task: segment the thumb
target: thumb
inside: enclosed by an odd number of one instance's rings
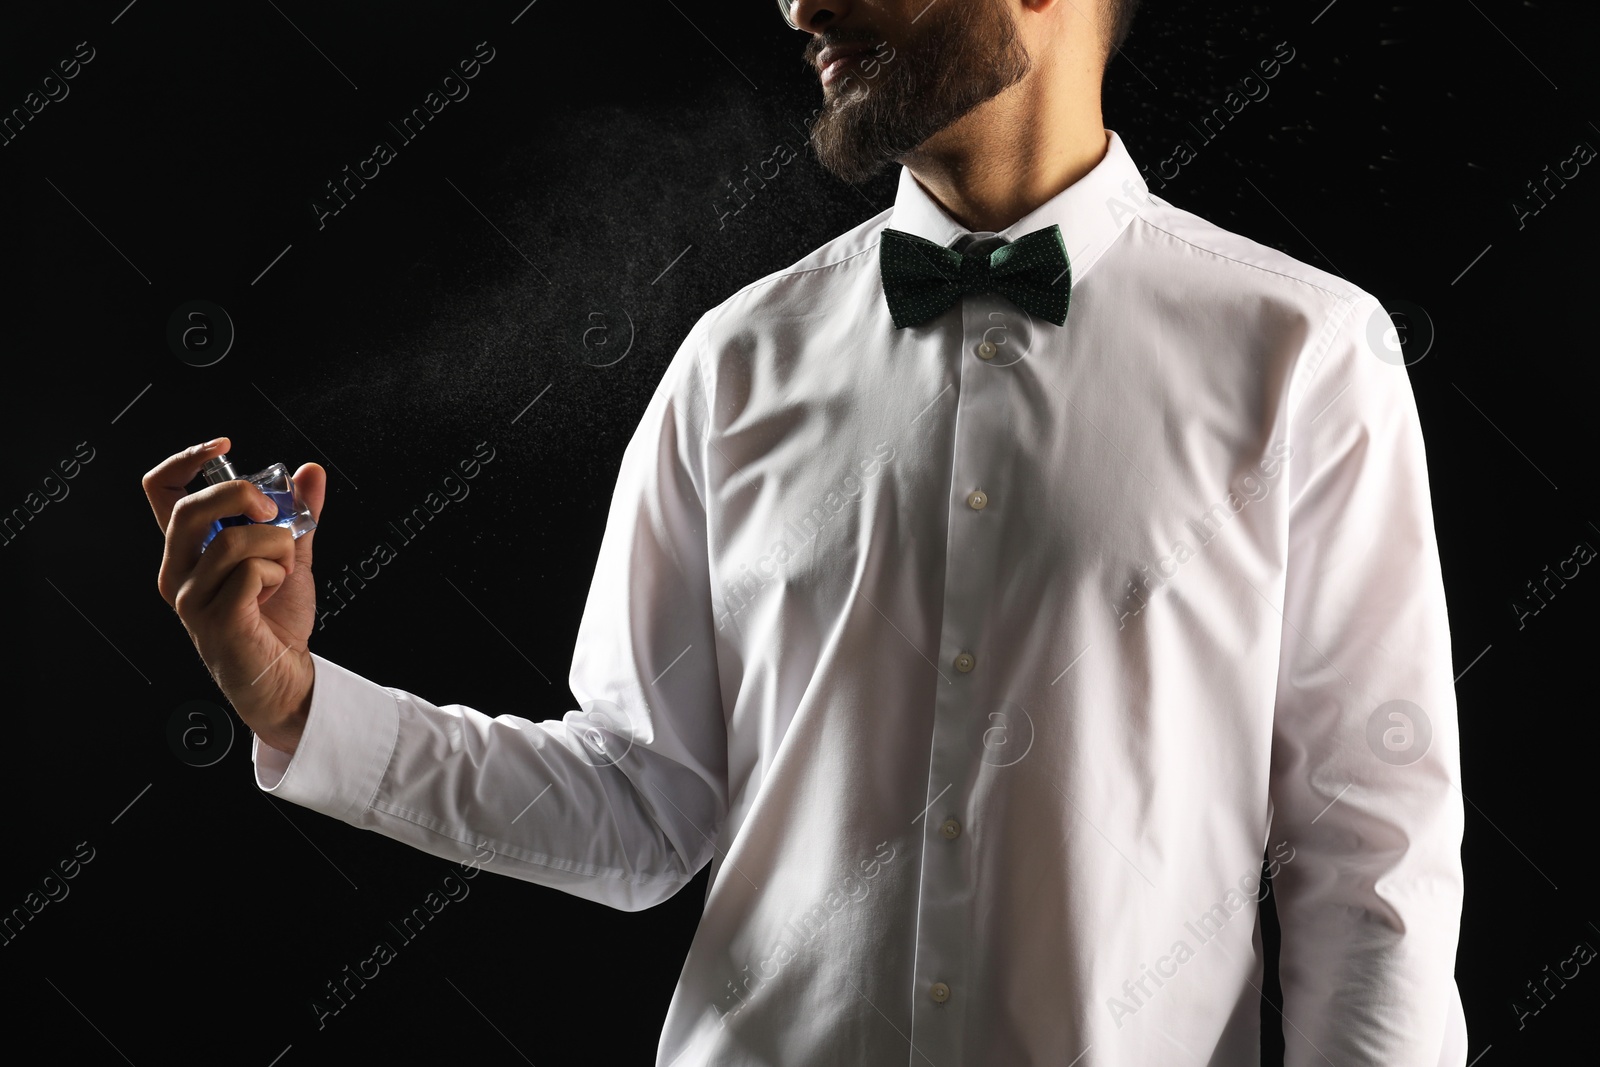
[[[314,521],[320,522],[326,491],[326,472],[320,465],[313,462],[304,464],[294,473],[293,480],[296,491],[308,509]],[[317,531],[313,530],[301,536],[296,543],[296,555],[299,562],[309,563],[313,539]]]

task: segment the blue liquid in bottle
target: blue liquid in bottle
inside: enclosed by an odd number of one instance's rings
[[[271,524],[291,527],[298,520],[297,505],[292,491],[272,490],[263,490],[266,496],[277,505],[278,513],[274,519],[268,520]],[[255,524],[255,520],[239,515],[213,521],[209,530],[201,544],[202,554],[220,531],[225,527]]]
[[[279,462],[260,472],[242,477],[253,484],[277,506],[277,515],[266,522],[290,529],[296,539],[316,527],[307,507],[297,494],[286,467]],[[209,485],[241,478],[234,470],[226,455],[210,460],[201,473]],[[213,521],[201,544],[202,553],[224,527],[254,524],[255,520],[238,514]]]

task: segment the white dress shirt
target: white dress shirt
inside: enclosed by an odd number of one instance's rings
[[[709,895],[661,1035],[658,1065],[1254,1066],[1263,965],[1256,909],[1265,851],[1282,925],[1283,1026],[1292,1067],[1461,1067],[1467,1039],[1453,972],[1463,891],[1458,746],[1450,644],[1418,412],[1382,306],[1356,286],[1151,196],[1118,135],[1109,130],[1106,156],[1092,171],[998,236],[1010,239],[1058,223],[1072,262],[1067,325],[1032,320],[1001,296],[969,297],[922,325],[894,329],[881,288],[877,243],[886,225],[949,246],[967,235],[903,169],[894,206],[705,312],[671,360],[623,456],[569,674],[578,709],[527,706],[497,716],[383,687],[319,656],[306,732],[294,757],[256,744],[257,784],[277,796],[454,861],[493,856],[486,868],[629,911],[668,899],[709,862]]]

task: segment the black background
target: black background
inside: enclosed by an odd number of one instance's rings
[[[574,705],[565,674],[621,451],[667,361],[702,310],[892,204],[894,173],[856,189],[831,178],[805,153],[726,219],[727,185],[802,135],[821,93],[770,0],[733,4],[651,3],[337,4],[281,0],[223,5],[114,0],[0,14],[0,109],[8,113],[84,40],[96,55],[0,154],[8,439],[0,514],[20,505],[85,440],[95,458],[0,551],[9,604],[6,799],[9,829],[0,911],[15,907],[84,841],[95,858],[0,951],[10,1043],[40,1039],[60,1062],[308,1064],[456,1059],[493,1063],[648,1062],[705,893],[704,875],[659,909],[629,915],[488,873],[319,1030],[310,1001],[455,867],[258,792],[242,723],[210,737],[217,764],[189,766],[168,742],[168,725],[186,700],[224,702],[155,586],[161,542],[138,483],[147,468],[186,445],[226,433],[242,466],[320,461],[330,473],[316,568],[325,577],[354,562],[481,440],[496,450],[482,474],[314,638],[314,650],[384,684],[495,713],[557,718]],[[1455,649],[1466,796],[1466,904],[1457,971],[1479,1064],[1526,1063],[1587,1045],[1600,982],[1591,964],[1520,1024],[1512,1001],[1583,942],[1600,946],[1593,868],[1593,642],[1600,581],[1587,566],[1520,628],[1511,601],[1583,542],[1600,546],[1593,484],[1594,288],[1600,164],[1591,163],[1521,224],[1512,202],[1581,141],[1600,149],[1590,5],[1499,0],[1253,4],[1150,1],[1106,78],[1105,119],[1149,172],[1185,138],[1198,156],[1156,192],[1180,206],[1337,273],[1400,308],[1428,453]],[[168,317],[195,298],[225,307],[237,333],[225,359],[195,368],[167,346]],[[411,144],[388,130],[483,40],[495,57]],[[1282,41],[1296,57],[1211,143],[1191,127]],[[384,138],[398,157],[320,228],[311,202]]]

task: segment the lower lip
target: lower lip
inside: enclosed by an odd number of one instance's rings
[[[859,57],[861,53],[854,53],[837,58],[831,62],[821,71],[821,82],[824,87],[828,86],[840,76],[846,66]]]

